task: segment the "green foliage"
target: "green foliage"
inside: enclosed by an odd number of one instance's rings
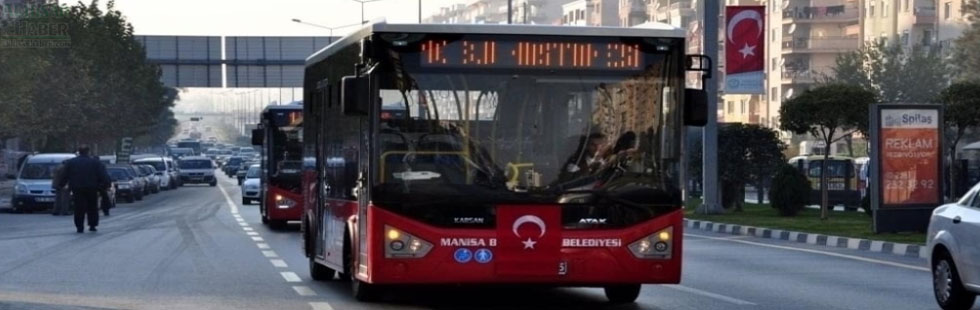
[[[165,88],[159,80],[160,72],[158,67],[146,61],[143,48],[134,38],[132,28],[110,0],[106,12],[99,10],[97,0],[87,5],[80,3],[70,7],[49,5],[50,9],[59,9],[65,13],[48,16],[30,16],[6,22],[0,27],[14,27],[18,24],[66,25],[70,44],[67,48],[41,48],[5,49],[0,52],[0,115],[0,136],[16,136],[24,138],[42,150],[66,150],[79,143],[97,144],[102,143],[110,144],[124,136],[140,137],[146,143],[158,143],[160,134],[174,131],[176,123],[169,111],[177,97],[175,90]]]
[[[942,91],[939,96],[939,100],[945,107],[944,119],[946,128],[955,129],[946,131],[955,133],[954,144],[961,137],[966,129],[980,125],[980,82],[967,81],[953,83]]]
[[[956,158],[956,149],[957,145],[968,129],[976,128],[980,123],[980,82],[972,81],[960,81],[952,84],[941,92],[939,96],[939,101],[943,104],[945,109],[944,113],[945,133],[946,144],[949,150],[947,153],[950,158],[950,162],[955,162]],[[955,181],[956,170],[955,165],[950,171],[950,179]],[[954,181],[948,190],[952,193],[959,192]],[[951,198],[958,195],[950,195]]]
[[[956,65],[952,66],[959,80],[980,80],[980,49],[976,48],[980,45],[980,1],[976,0],[967,0],[962,9],[965,16],[969,24],[968,28],[963,31],[960,37],[956,39],[952,59],[956,59]]]
[[[736,124],[726,124],[719,129],[718,137],[719,153],[719,177],[723,185],[723,193],[728,193],[723,199],[725,207],[739,206],[742,202],[742,194],[745,184],[754,184],[759,186],[774,173],[774,169],[786,161],[782,153],[787,147],[778,137],[778,133],[771,129],[753,124]]]
[[[778,165],[778,170],[774,176],[772,189],[770,190],[769,197],[770,202],[773,208],[777,209],[782,216],[794,216],[808,204],[811,190],[809,181],[804,174],[791,165],[786,164]]]
[[[835,141],[856,131],[860,131],[866,135],[868,131],[869,106],[877,101],[876,95],[858,85],[833,83],[820,86],[805,91],[800,95],[784,102],[780,109],[781,121],[779,128],[799,134],[810,134],[818,138],[827,145],[831,145]],[[821,207],[822,218],[829,217],[826,185],[821,187]],[[821,167],[821,184],[826,184],[826,167]]]
[[[947,71],[939,49],[925,46],[916,46],[909,48],[879,40],[856,51],[838,55],[835,61],[835,65],[829,76],[825,77],[825,83],[837,83],[855,85],[874,92],[882,102],[893,103],[926,103],[934,101],[938,93],[947,83]]]

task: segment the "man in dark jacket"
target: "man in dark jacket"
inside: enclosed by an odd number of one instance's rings
[[[64,172],[65,176],[59,185],[60,188],[67,184],[73,195],[73,200],[75,208],[74,218],[78,234],[84,232],[85,217],[88,216],[89,231],[97,231],[99,216],[99,209],[98,202],[100,190],[107,188],[111,183],[106,168],[97,157],[91,157],[89,147],[84,145],[78,148],[78,156],[69,160],[65,164]]]

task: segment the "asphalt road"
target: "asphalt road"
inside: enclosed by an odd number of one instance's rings
[[[256,205],[242,206],[236,183],[222,175],[220,188],[191,186],[150,196],[141,202],[120,205],[95,233],[75,234],[71,218],[40,214],[0,214],[0,309],[407,309],[897,309],[936,309],[924,260],[843,250],[834,250],[777,241],[691,231],[685,235],[684,272],[682,285],[646,285],[637,304],[608,305],[600,289],[456,288],[401,288],[379,303],[358,303],[351,298],[347,282],[314,282],[309,277],[296,225],[285,231],[271,231],[261,224]]]

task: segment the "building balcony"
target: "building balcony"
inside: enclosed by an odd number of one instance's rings
[[[937,20],[936,15],[936,7],[916,7],[913,12],[912,21],[913,24],[922,25],[928,25],[935,24]]]
[[[797,53],[836,53],[850,51],[858,49],[860,45],[859,37],[855,36],[850,36],[846,37],[831,37],[809,38],[793,38],[782,43],[782,54]]]
[[[860,12],[857,6],[842,5],[830,6],[813,7],[813,6],[789,8],[783,11],[783,23],[831,23],[854,22],[858,22],[860,17]]]

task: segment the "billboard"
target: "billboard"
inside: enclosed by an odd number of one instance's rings
[[[871,112],[872,135],[871,162],[871,204],[874,211],[874,220],[875,231],[882,232],[917,230],[922,232],[928,225],[929,215],[934,208],[942,204],[944,199],[942,189],[944,185],[942,126],[943,122],[941,106],[935,105],[875,105]]]
[[[726,10],[725,43],[725,94],[761,94],[765,92],[764,80],[765,58],[765,6],[728,6]]]
[[[883,181],[882,207],[899,207],[905,205],[930,204],[938,204],[942,203],[940,191],[942,184],[939,179],[941,159],[939,128],[939,111],[934,109],[925,110],[913,109],[884,109],[880,111],[882,119],[880,152],[882,183]]]

